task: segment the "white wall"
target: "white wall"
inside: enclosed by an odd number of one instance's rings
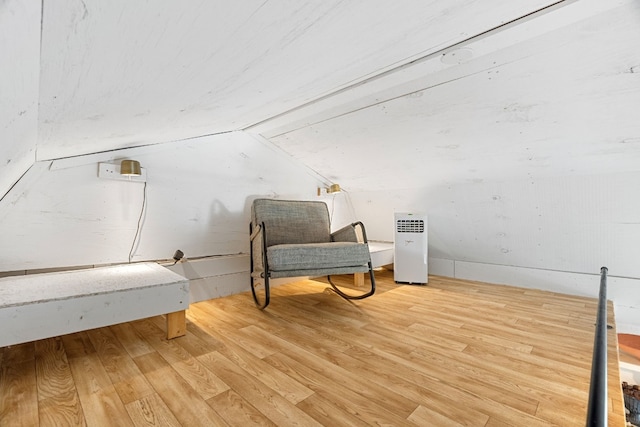
[[[514,181],[474,183],[379,192],[359,192],[350,194],[357,214],[366,219],[372,239],[393,240],[393,211],[423,211],[429,214],[429,248],[431,257],[504,265],[583,273],[597,273],[602,265],[608,266],[611,274],[623,277],[640,278],[637,243],[640,239],[640,199],[638,195],[640,173],[631,173],[548,178]]]
[[[548,178],[501,182],[484,182],[388,191],[357,192],[350,195],[357,215],[366,222],[371,239],[393,241],[393,212],[426,212],[429,216],[429,241],[430,273],[467,279],[529,287],[586,296],[597,297],[598,293],[600,266],[608,266],[610,278],[608,296],[615,302],[619,325],[623,331],[640,330],[637,319],[640,314],[640,266],[638,262],[640,234],[640,173],[615,174]]]
[[[246,258],[232,255],[248,252],[248,222],[250,201],[259,196],[327,201],[335,229],[359,219],[365,223],[370,240],[393,241],[393,212],[425,212],[429,214],[430,273],[596,297],[600,266],[607,265],[611,279],[609,297],[615,301],[620,332],[640,332],[637,322],[640,304],[640,268],[636,244],[640,239],[640,201],[636,191],[640,184],[640,173],[561,177],[499,182],[484,182],[394,190],[316,195],[317,186],[324,186],[326,180],[296,162],[260,137],[238,132],[52,161],[37,162],[0,204],[0,272],[127,262],[143,203],[144,183],[98,179],[98,163],[130,158],[138,159],[147,172],[146,204],[139,237],[132,253],[132,261],[168,259],[178,247],[189,257],[221,256],[201,264],[212,270],[197,278],[198,298],[226,295],[248,288]]]
[[[181,249],[188,257],[248,253],[248,227],[250,203],[256,197],[317,199],[316,190],[322,179],[258,137],[238,132],[150,146],[37,163],[0,204],[0,271],[8,271],[127,262],[143,204],[144,183],[98,179],[98,162],[118,162],[124,157],[138,160],[147,173],[146,208],[141,220],[141,233],[132,253],[132,261],[170,259],[177,248]]]

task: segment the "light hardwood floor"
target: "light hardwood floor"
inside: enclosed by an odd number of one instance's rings
[[[283,426],[341,425],[498,426],[585,426],[596,304],[592,299],[431,276],[429,286],[395,285],[391,271],[378,271],[378,292],[369,299],[350,303],[330,292],[322,281],[301,281],[274,289],[271,304],[264,312],[255,309],[249,293],[193,304],[187,313],[187,336],[166,341],[164,318],[158,317],[0,349],[0,425],[49,426],[73,425],[158,426],[270,425]],[[609,426],[625,425],[619,376],[615,328],[609,332]],[[350,283],[351,277],[338,278],[341,283]]]

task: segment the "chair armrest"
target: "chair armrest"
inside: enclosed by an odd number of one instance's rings
[[[356,230],[356,226],[359,226],[361,230],[363,239],[363,243],[368,243],[365,229],[363,223],[359,221],[348,225],[338,230],[331,234],[331,240],[337,242],[358,242],[358,236]]]
[[[331,241],[338,242],[358,242],[358,240],[354,225],[350,224],[332,233],[331,234]]]
[[[266,254],[267,250],[266,245],[266,228],[263,222],[259,224],[256,224],[255,229],[252,229],[250,235],[250,247],[251,269],[251,273],[252,277],[260,277],[264,278],[266,273],[266,264],[267,266]]]
[[[251,234],[250,237],[250,241],[253,241],[258,234],[261,233],[262,229],[262,225],[260,224],[258,224]]]

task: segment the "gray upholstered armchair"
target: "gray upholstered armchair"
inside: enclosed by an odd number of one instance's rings
[[[298,201],[267,199],[257,199],[252,203],[250,229],[251,253],[251,285],[253,297],[258,307],[264,309],[270,302],[269,280],[273,278],[304,276],[316,277],[326,275],[336,293],[346,299],[362,299],[375,294],[375,280],[364,225],[360,222],[353,223],[331,234],[329,213],[326,203],[317,201]],[[370,274],[370,287],[365,293],[354,295],[342,291],[331,281],[331,275],[339,274],[366,273]],[[359,242],[356,227],[360,227],[362,238]]]

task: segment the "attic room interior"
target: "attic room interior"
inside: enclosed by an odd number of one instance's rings
[[[426,1],[196,1],[2,0],[0,10],[0,260],[0,425],[302,425],[557,426],[584,425],[589,411],[592,360],[599,327],[605,327],[604,397],[599,402],[610,425],[626,425],[622,382],[640,384],[640,355],[633,341],[640,333],[640,197],[640,2],[632,0]],[[360,301],[341,298],[323,275],[272,280],[270,305],[261,310],[251,298],[251,211],[256,198],[326,203],[332,232],[359,221],[364,224],[375,275],[376,293]],[[397,282],[397,214],[425,214],[427,284]],[[607,284],[605,323],[596,320],[603,265]],[[345,292],[363,292],[356,275],[333,276]],[[142,168],[131,176],[121,174],[130,160]]]

